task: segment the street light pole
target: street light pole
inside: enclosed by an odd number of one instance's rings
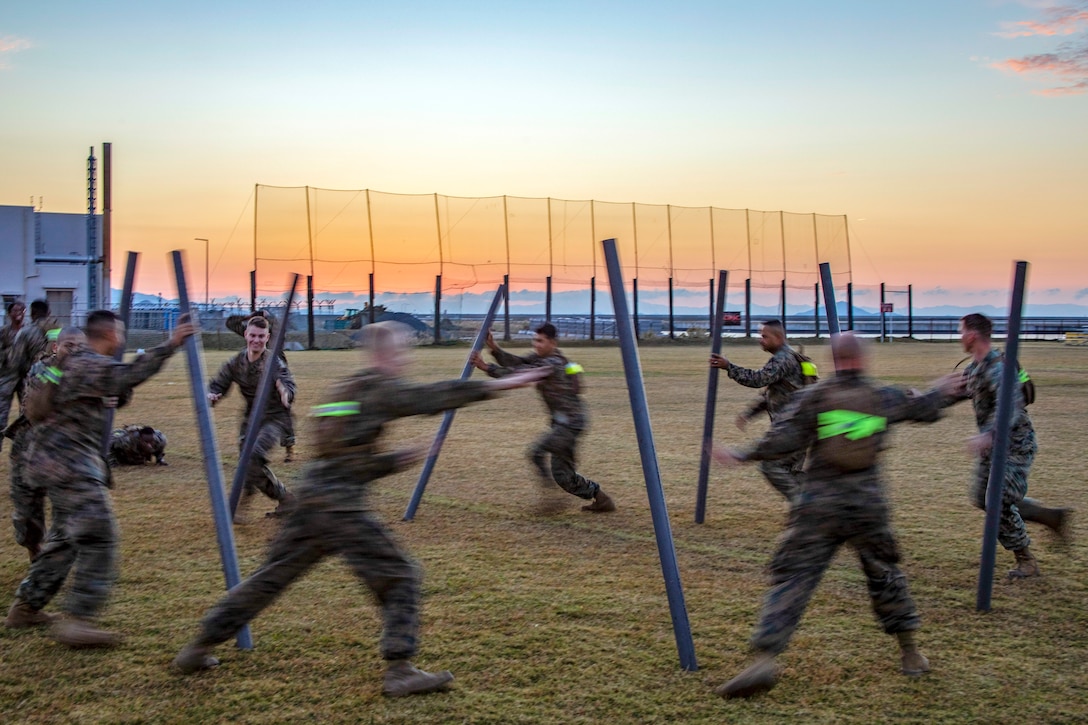
[[[210,308],[209,287],[209,240],[205,238],[194,238],[194,241],[201,241],[205,242],[205,304],[206,310]]]

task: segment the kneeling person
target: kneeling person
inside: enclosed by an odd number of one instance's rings
[[[110,442],[108,461],[110,465],[144,465],[150,462],[163,466],[168,465],[164,459],[167,437],[160,431],[148,426],[128,425],[123,428],[114,430]]]

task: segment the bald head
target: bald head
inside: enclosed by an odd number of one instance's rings
[[[405,325],[392,321],[384,321],[363,326],[360,338],[361,346],[369,352],[374,365],[392,375],[401,374],[409,361],[409,328]]]
[[[836,370],[840,371],[853,370],[862,371],[866,369],[867,363],[867,355],[866,344],[851,332],[845,332],[832,336],[831,343],[832,352]]]

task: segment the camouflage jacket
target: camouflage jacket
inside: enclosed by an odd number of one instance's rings
[[[149,451],[144,448],[140,432],[143,426],[137,425],[128,425],[123,428],[113,430],[110,442],[108,458],[111,465],[143,465],[153,460],[157,464],[162,464],[165,455],[166,437],[162,432],[156,429],[153,435],[154,441]]]
[[[17,329],[9,323],[0,328],[0,386],[7,385],[13,386],[21,382],[17,361],[15,357],[15,342],[18,335],[27,325]]]
[[[888,426],[905,421],[931,423],[940,419],[942,409],[953,402],[935,388],[921,395],[912,395],[902,389],[890,386],[881,387],[865,376],[853,371],[844,371],[799,392],[761,440],[741,455],[746,460],[767,460],[781,458],[798,451],[808,451],[806,467],[808,480],[817,487],[833,481],[836,485],[852,482],[879,481],[879,465],[860,472],[845,474],[821,455],[821,445],[816,445],[821,438],[819,415],[830,409],[826,402],[828,392],[834,386],[869,387],[877,392],[878,413],[865,422],[869,427],[865,434],[879,436],[877,442],[882,445]]]
[[[804,386],[804,378],[800,364],[789,345],[783,345],[760,370],[756,370],[740,367],[730,361],[726,370],[729,377],[745,387],[764,388],[759,399],[750,405],[742,415],[749,420],[762,411],[766,411],[773,423],[789,403],[794,393]]]
[[[480,381],[447,381],[428,384],[414,384],[373,369],[364,369],[334,385],[325,403],[314,408],[316,459],[307,467],[306,480],[297,491],[300,500],[331,510],[364,510],[366,505],[363,495],[364,484],[395,472],[404,465],[396,453],[384,450],[380,443],[386,425],[400,418],[418,415],[431,415],[492,397],[493,393]]]
[[[34,363],[24,380],[24,409],[26,401],[36,394],[39,388],[47,384],[43,374],[48,367],[55,365],[56,355],[50,355]],[[22,409],[19,416],[4,430],[3,435],[8,438],[14,439],[22,432],[27,431],[33,426]]]
[[[248,352],[244,350],[223,363],[216,376],[210,381],[209,388],[210,392],[225,396],[231,388],[232,384],[237,384],[246,403],[242,426],[244,432],[256,396],[265,364],[271,355],[267,349],[255,363],[248,362]],[[286,426],[290,425],[290,409],[284,406],[274,386],[268,398],[263,420],[274,420]],[[280,357],[276,379],[281,382],[288,392],[288,403],[293,402],[297,390],[294,378],[284,360]]]
[[[102,435],[106,422],[106,398],[127,399],[134,388],[159,371],[176,349],[168,341],[126,363],[101,355],[86,347],[69,354],[60,365],[60,379],[54,395],[52,411],[42,423],[31,428],[29,445],[41,451],[65,450],[72,457],[86,458],[90,462],[104,463],[101,456]]]
[[[488,366],[486,373],[493,378],[503,377],[524,368],[551,367],[551,374],[538,382],[536,386],[551,416],[552,423],[580,430],[587,425],[587,416],[585,407],[578,389],[575,375],[568,375],[569,360],[558,350],[546,357],[542,357],[533,352],[526,356],[518,356],[500,349],[491,353],[497,362]]]
[[[1005,363],[1002,354],[992,349],[982,361],[972,361],[966,368],[964,372],[966,383],[965,397],[972,400],[976,421],[980,433],[992,432],[996,421],[996,413],[999,400],[999,393]],[[1015,383],[1012,390],[1014,395],[1009,443],[1009,452],[1014,453],[1021,453],[1034,450],[1036,445],[1033,426],[1023,401],[1021,386]]]
[[[16,337],[11,352],[12,364],[16,366],[20,377],[26,377],[34,363],[43,358],[48,348],[47,335],[49,331],[58,327],[57,321],[50,317],[37,320],[28,325],[24,325]]]

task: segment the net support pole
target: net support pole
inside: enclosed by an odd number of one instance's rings
[[[698,670],[694,648],[661,481],[643,382],[634,327],[628,313],[624,284],[615,239],[607,239],[602,242],[607,268],[625,374],[657,544],[681,668],[688,671]]]
[[[669,338],[675,340],[674,302],[674,280],[671,276],[668,281],[668,308]]]
[[[130,319],[131,302],[138,259],[139,255],[135,252],[129,252],[127,256],[125,275],[119,309],[119,316],[127,331]],[[111,443],[116,408],[106,408],[105,413],[105,419],[101,444],[101,452],[104,459],[108,460],[110,441]],[[123,345],[114,354],[114,359],[118,361],[123,359],[125,350]]]
[[[814,285],[814,337],[819,340],[820,334],[819,314],[820,294],[820,285],[817,281]]]
[[[374,324],[376,320],[375,301],[375,284],[374,273],[370,272],[368,276],[369,293],[368,294],[369,305],[368,314],[368,321],[370,324]]]
[[[314,298],[313,275],[307,276],[307,326],[308,350],[315,350],[315,331],[314,308]]]
[[[1020,329],[1028,262],[1018,260],[1015,264],[1013,288],[1009,314],[1006,348],[993,435],[991,465],[986,492],[985,522],[980,563],[976,603],[976,611],[990,612],[998,531],[1000,523],[1005,476],[1007,465],[1008,447],[1019,367],[1018,358]]]
[[[751,310],[751,302],[752,298],[751,289],[751,278],[746,278],[745,283],[745,302],[744,306],[745,326],[745,337],[750,339],[752,331]]]
[[[700,524],[704,523],[711,454],[712,438],[715,419],[718,384],[720,369],[709,365],[709,369],[700,464],[695,512],[695,523]],[[725,309],[728,271],[720,269],[715,308],[710,331],[711,337],[711,354],[720,354],[723,317]]]
[[[441,322],[440,318],[441,304],[441,284],[442,274],[436,275],[435,288],[434,328],[434,344],[437,345],[441,343]]]
[[[545,321],[550,323],[552,316],[552,276],[548,275],[546,278],[546,289],[545,312]]]
[[[820,263],[819,268],[821,283],[823,294],[829,333],[831,335],[835,335],[840,333],[840,325],[837,310],[831,268],[829,263]]]
[[[257,304],[256,302],[257,298],[256,270],[250,270],[250,313],[253,314],[256,312]]]
[[[509,274],[504,274],[503,279],[503,308],[504,326],[503,341],[511,341],[510,316],[509,281]]]
[[[184,344],[190,380],[190,389],[196,416],[223,573],[227,590],[237,586],[241,580],[227,499],[224,490],[223,475],[211,407],[207,397],[206,377],[203,360],[201,333],[198,328],[197,333],[189,337]],[[179,298],[179,307],[182,314],[191,314],[185,274],[181,252],[175,250],[172,255]],[[238,631],[236,642],[239,648],[247,650],[254,648],[249,628],[247,624]]]
[[[594,275],[590,280],[590,312],[589,335],[590,340],[596,340],[596,276]]]
[[[283,349],[292,308],[300,276],[293,273],[282,317],[277,323],[272,347],[267,350],[260,380],[252,403],[237,467],[232,482],[230,493],[230,514],[232,518],[236,512],[244,485],[247,470],[257,443],[258,433],[262,425],[269,396],[272,392],[280,364],[280,357]]]
[[[452,409],[446,411],[424,463],[423,468],[403,517],[406,522],[413,519],[452,423],[456,411]],[[496,316],[499,303],[503,300],[506,293],[505,285],[500,285],[495,294],[480,329],[477,334],[467,357],[459,379],[468,380],[474,368],[472,361],[473,356],[481,350]]]

